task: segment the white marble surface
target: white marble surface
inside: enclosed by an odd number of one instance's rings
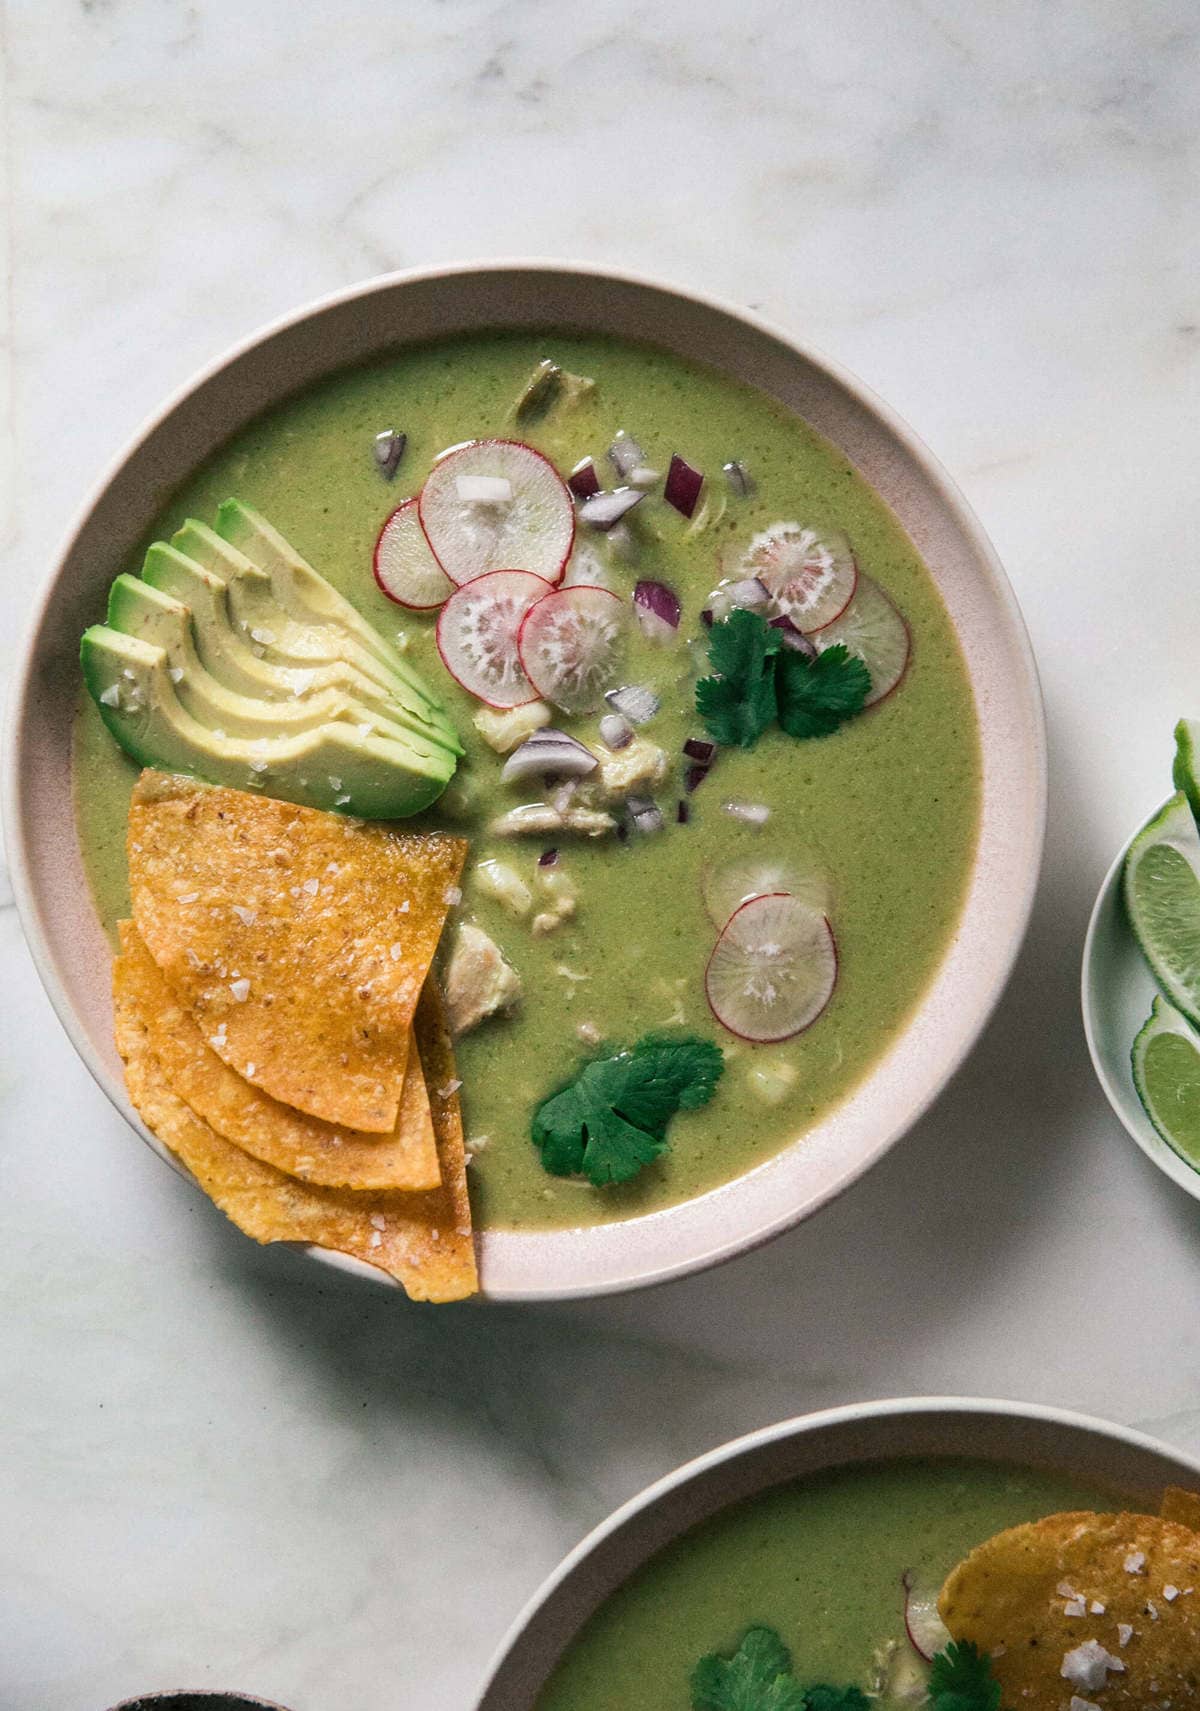
[[[642,267],[756,306],[857,370],[913,422],[963,483],[999,547],[1027,614],[1044,675],[1053,763],[1049,849],[1036,923],[1008,996],[969,1068],[905,1145],[825,1216],[743,1263],[648,1295],[554,1310],[422,1310],[243,1241],[129,1135],[74,1058],[36,982],[0,876],[0,1103],[3,1471],[0,1477],[0,1706],[6,1711],[92,1711],[151,1685],[238,1685],[305,1711],[467,1711],[487,1655],[513,1613],[567,1546],[619,1500],[696,1450],[796,1410],[889,1392],[958,1391],[1050,1400],[1141,1423],[1200,1453],[1200,1210],[1138,1156],[1104,1106],[1085,1059],[1075,992],[1087,905],[1117,842],[1165,789],[1173,718],[1200,709],[1198,606],[1197,22],[1192,0],[841,0],[560,4],[493,0],[8,0],[2,7],[7,206],[0,675],[9,674],[27,607],[81,492],[142,416],[198,364],[275,312],[383,268],[475,255],[541,253]]]

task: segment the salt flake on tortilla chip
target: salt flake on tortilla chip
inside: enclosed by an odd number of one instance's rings
[[[218,1057],[174,995],[131,922],[119,923],[123,987],[173,1092],[218,1133],[254,1157],[294,1177],[322,1186],[413,1191],[435,1188],[441,1179],[433,1120],[418,1054],[411,1043],[396,1127],[390,1135],[369,1135],[331,1125],[276,1101],[241,1076]]]
[[[464,840],[440,833],[415,833],[147,771],[134,789],[129,818],[128,851],[133,918],[149,952],[217,1055],[273,1098],[332,1124],[375,1133],[390,1133],[397,1121],[413,1016],[467,853]]]
[[[246,1233],[261,1243],[298,1242],[348,1254],[393,1276],[413,1299],[440,1302],[462,1299],[477,1290],[477,1278],[466,1189],[461,1126],[440,1094],[432,1100],[443,1180],[441,1188],[425,1193],[364,1193],[304,1184],[243,1152],[205,1123],[172,1091],[141,1022],[137,992],[127,983],[129,961],[118,957],[114,977],[116,1036],[131,1099],[152,1131],[172,1150],[212,1200]],[[429,1040],[427,1063],[442,1064],[439,1041]]]
[[[1070,1512],[1003,1531],[978,1547],[948,1576],[939,1599],[939,1614],[954,1639],[971,1641],[991,1658],[1004,1703],[1031,1711],[1061,1711],[1074,1692],[1088,1702],[1099,1697],[1106,1711],[1145,1711],[1150,1704],[1200,1705],[1200,1536],[1188,1528],[1151,1515]]]

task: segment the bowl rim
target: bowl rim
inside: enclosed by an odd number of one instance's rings
[[[993,1421],[1015,1425],[1023,1422],[1094,1438],[1167,1461],[1200,1485],[1200,1460],[1139,1430],[1088,1414],[1051,1405],[983,1397],[938,1395],[891,1398],[852,1403],[796,1416],[736,1437],[692,1458],[644,1487],[593,1527],[541,1582],[510,1624],[492,1654],[473,1702],[473,1711],[527,1711],[492,1696],[508,1664],[518,1656],[523,1638],[536,1617],[606,1541],[676,1492],[715,1469],[740,1461],[760,1450],[824,1432],[834,1432],[874,1421]],[[638,1572],[669,1540],[641,1555],[624,1579]],[[578,1619],[575,1633],[612,1592],[608,1592]],[[701,1521],[697,1518],[669,1537],[676,1540]],[[968,1443],[960,1451],[944,1453],[972,1459]],[[762,1494],[779,1482],[768,1481],[750,1495]],[[795,1477],[811,1477],[821,1470],[815,1468]],[[894,1459],[906,1459],[901,1447]]]
[[[1200,1202],[1200,1170],[1194,1169],[1165,1141],[1139,1103],[1134,1107],[1124,1098],[1115,1067],[1102,1047],[1095,1003],[1100,982],[1095,970],[1095,948],[1109,908],[1120,908],[1121,879],[1126,858],[1134,840],[1164,804],[1143,816],[1122,845],[1100,884],[1089,917],[1082,950],[1080,974],[1080,997],[1083,1028],[1093,1071],[1117,1120],[1142,1153],[1166,1176],[1192,1198]],[[1126,1076],[1133,1043],[1131,1038],[1126,1049]],[[1153,978],[1147,966],[1147,982],[1153,986]]]
[[[1026,857],[1016,887],[1007,891],[1008,938],[993,954],[994,974],[989,994],[918,1096],[906,1098],[901,1116],[878,1122],[876,1135],[828,1184],[746,1228],[707,1237],[673,1259],[620,1264],[599,1280],[588,1274],[586,1260],[576,1281],[527,1282],[490,1289],[484,1277],[481,1299],[500,1303],[589,1298],[654,1285],[715,1266],[761,1246],[841,1196],[919,1121],[967,1059],[1001,999],[1028,929],[1042,864],[1047,814],[1047,753],[1044,710],[1035,657],[1019,605],[992,543],[953,479],[909,423],[847,368],[752,310],[649,274],[548,257],[508,257],[419,267],[378,275],[335,290],[266,322],[221,352],[174,389],[109,460],[73,517],[27,620],[13,671],[5,723],[0,804],[14,900],[35,966],[59,1020],[95,1082],[141,1137],[182,1176],[188,1174],[140,1122],[93,1044],[55,965],[25,839],[20,758],[26,713],[43,625],[68,563],[107,489],[172,416],[212,381],[279,336],[374,295],[490,275],[525,275],[622,288],[684,303],[697,311],[733,323],[814,370],[883,430],[917,468],[943,514],[968,544],[1005,630],[1005,641],[1020,669],[1026,773],[1021,806],[1027,822]],[[908,1018],[842,1105],[868,1086],[908,1034],[945,967],[956,933]],[[349,1256],[297,1244],[329,1266],[399,1290],[393,1278]],[[483,1244],[520,1246],[556,1235],[593,1233],[590,1226],[574,1231],[483,1232]],[[685,1206],[692,1206],[744,1183],[792,1151],[795,1141],[758,1166]],[[593,1227],[600,1230],[628,1230],[680,1210],[670,1206],[636,1219]],[[960,930],[981,860],[977,844],[959,923]]]

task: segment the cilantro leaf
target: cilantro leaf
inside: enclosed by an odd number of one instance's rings
[[[779,723],[785,732],[798,739],[830,735],[845,719],[861,710],[870,689],[870,676],[864,661],[839,643],[812,657],[796,651],[781,653],[776,666]]]
[[[541,1103],[533,1117],[531,1138],[540,1151],[543,1168],[554,1175],[584,1175],[596,1187],[627,1181],[667,1150],[666,1127],[676,1112],[697,1107],[711,1100],[724,1066],[723,1054],[713,1042],[697,1038],[647,1035],[630,1050],[587,1064],[571,1083]]]
[[[932,1659],[928,1688],[931,1711],[999,1711],[1001,1689],[993,1674],[989,1658],[980,1654],[974,1643],[969,1641],[952,1641]]]
[[[696,686],[696,707],[710,737],[720,745],[749,748],[777,717],[776,678],[772,663],[781,646],[780,637],[758,613],[739,609],[711,628],[708,654],[716,675],[701,679]]]
[[[701,1658],[691,1676],[692,1711],[807,1711],[807,1695],[791,1675],[791,1656],[786,1646],[774,1630],[763,1626],[748,1629],[737,1649],[729,1659],[713,1653]]]
[[[822,1685],[807,1688],[806,1699],[806,1711],[870,1711],[869,1702],[861,1689],[854,1687],[839,1689]]]

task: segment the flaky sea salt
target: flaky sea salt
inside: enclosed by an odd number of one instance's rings
[[[247,1000],[250,990],[250,980],[243,977],[232,981],[230,985],[230,991],[235,1001],[241,1003]]]

